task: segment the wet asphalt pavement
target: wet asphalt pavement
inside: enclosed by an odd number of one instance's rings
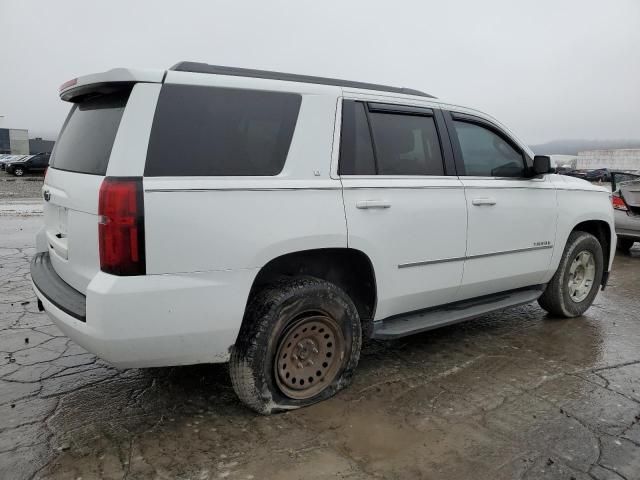
[[[29,283],[28,262],[33,252],[33,236],[41,221],[39,216],[0,214],[0,479],[58,478],[63,479],[121,478],[232,479],[404,478],[411,479],[640,479],[640,252],[616,257],[610,285],[584,317],[569,320],[550,318],[535,304],[393,342],[366,344],[353,385],[331,400],[309,408],[269,417],[257,416],[236,401],[225,365],[118,371],[69,341],[38,309]]]

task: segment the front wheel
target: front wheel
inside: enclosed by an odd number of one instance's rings
[[[357,310],[351,299],[339,288],[332,283],[312,277],[296,277],[280,281],[263,289],[249,303],[238,339],[232,350],[229,366],[232,384],[236,393],[242,402],[259,413],[266,414],[307,406],[329,398],[349,384],[359,359],[361,344],[361,328]]]
[[[24,175],[24,169],[21,167],[15,167],[14,172],[13,170],[14,175],[19,177]]]
[[[543,309],[554,315],[565,317],[574,317],[582,315],[592,304],[602,280],[604,267],[602,246],[595,236],[585,232],[575,231],[570,234],[558,268],[538,302]]]

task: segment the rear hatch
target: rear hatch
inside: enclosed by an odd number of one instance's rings
[[[619,195],[623,198],[631,214],[640,215],[640,174],[621,172],[612,172],[612,189],[614,192],[618,191]]]
[[[640,180],[631,181],[620,183],[620,193],[632,213],[640,215]]]
[[[43,188],[45,233],[52,265],[62,279],[77,290],[86,293],[87,285],[100,269],[98,238],[98,197],[101,184],[105,176],[117,132],[132,88],[131,84],[117,85],[105,89],[103,84],[97,91],[84,90],[82,96],[73,99],[74,103],[56,142]]]

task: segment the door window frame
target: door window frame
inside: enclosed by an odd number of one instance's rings
[[[378,100],[370,100],[359,98],[344,98],[339,98],[340,114],[340,124],[336,129],[338,136],[336,171],[337,177],[354,178],[366,178],[393,179],[402,178],[406,179],[437,178],[457,176],[454,154],[442,109],[432,106],[409,105],[397,103],[390,103]],[[379,164],[375,138],[370,117],[370,113],[381,113],[433,117],[440,149],[443,169],[443,175],[387,175],[379,174]],[[373,151],[376,174],[372,175],[344,174],[340,173],[340,155],[342,151],[342,126],[344,106],[344,102],[352,102],[363,103],[365,114]]]
[[[522,147],[510,135],[497,125],[482,117],[470,114],[446,110],[442,111],[448,129],[454,156],[456,169],[458,176],[469,178],[473,178],[509,180],[530,179],[528,174],[533,165],[533,161]],[[516,177],[505,177],[466,175],[466,171],[462,151],[454,121],[460,121],[476,125],[485,128],[500,137],[521,155],[523,163],[523,175]]]

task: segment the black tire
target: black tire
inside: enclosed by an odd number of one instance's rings
[[[602,246],[595,236],[585,232],[575,231],[570,234],[557,270],[542,295],[538,300],[539,305],[550,314],[562,317],[576,317],[582,315],[592,304],[601,284],[604,266]],[[568,285],[569,281],[569,268],[576,257],[583,251],[591,253],[595,262],[595,276],[588,294],[582,301],[577,302],[570,298]]]
[[[631,249],[635,242],[635,240],[627,238],[618,238],[617,241],[617,248],[619,251],[627,253]]]
[[[23,168],[21,167],[15,167],[13,173],[14,175],[19,177],[24,175],[25,172]]]
[[[349,384],[359,359],[362,339],[361,328],[358,312],[352,301],[340,288],[329,282],[313,277],[292,277],[277,282],[259,291],[249,302],[237,341],[232,350],[229,365],[232,384],[239,399],[250,408],[264,415],[306,406],[328,399]],[[332,365],[340,365],[332,371],[333,379],[320,391],[309,398],[291,398],[280,385],[282,381],[274,370],[275,356],[283,346],[282,342],[301,321],[314,315],[321,315],[335,322],[336,334],[341,336],[342,346],[340,353],[336,349]]]

